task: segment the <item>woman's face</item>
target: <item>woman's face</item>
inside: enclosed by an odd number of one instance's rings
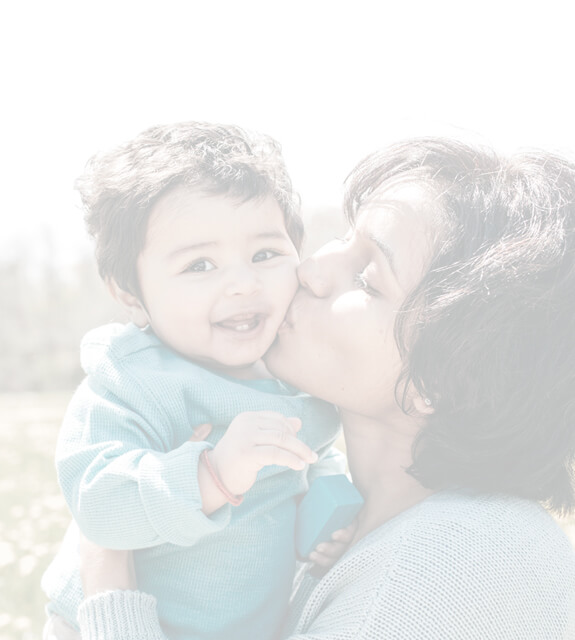
[[[329,243],[299,267],[300,288],[296,294],[275,342],[265,357],[267,366],[274,375],[311,394],[338,405],[341,409],[375,418],[390,417],[401,413],[395,399],[395,387],[400,371],[401,362],[394,336],[394,329],[397,313],[407,295],[420,281],[431,256],[431,221],[435,217],[427,192],[416,185],[405,184],[378,190],[361,209],[355,225],[346,238]]]

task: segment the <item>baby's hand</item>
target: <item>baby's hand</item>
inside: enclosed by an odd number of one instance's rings
[[[258,471],[266,466],[273,465],[285,466],[295,470],[303,470],[306,464],[311,464],[317,461],[317,454],[297,438],[297,433],[301,428],[301,421],[297,418],[289,418],[275,412],[262,411],[260,412],[246,412],[238,415],[230,424],[225,434],[209,454],[211,463],[225,488],[234,495],[241,495],[250,489],[255,482]]]
[[[357,528],[357,522],[354,520],[348,527],[335,531],[332,535],[331,540],[318,544],[316,548],[310,553],[309,560],[314,563],[315,567],[322,569],[324,573],[331,568],[348,549],[352,541]]]

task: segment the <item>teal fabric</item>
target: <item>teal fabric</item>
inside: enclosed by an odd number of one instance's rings
[[[304,567],[299,575],[283,637],[287,640],[575,640],[575,551],[557,523],[536,503],[504,495],[475,495],[464,492],[443,492],[434,495],[379,527],[352,547],[322,579],[313,578]],[[89,598],[81,606],[79,616],[83,640],[174,640],[158,624],[155,598],[142,592],[108,591]]]
[[[107,548],[134,549],[139,588],[157,597],[160,621],[167,634],[174,639],[272,638],[287,608],[295,565],[294,526],[297,497],[307,490],[311,469],[297,472],[278,466],[265,467],[239,507],[227,505],[208,518],[202,513],[197,478],[198,457],[203,449],[216,445],[233,418],[240,412],[268,410],[302,418],[303,426],[298,436],[321,456],[312,474],[342,472],[342,461],[329,450],[339,431],[336,411],[329,405],[273,380],[242,381],[213,374],[167,349],[150,331],[143,331],[134,326],[114,324],[89,332],[82,344],[82,364],[87,376],[71,400],[61,431],[56,454],[59,481],[75,522],[88,538]],[[82,598],[75,553],[76,528],[72,526],[58,555],[43,578],[43,586],[50,600],[49,610],[76,624],[77,609]],[[214,427],[206,442],[190,444],[193,426],[209,421]]]

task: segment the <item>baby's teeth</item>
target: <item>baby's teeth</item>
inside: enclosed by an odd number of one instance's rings
[[[236,326],[235,330],[238,331],[245,331],[250,329],[250,325],[247,323],[244,324]]]

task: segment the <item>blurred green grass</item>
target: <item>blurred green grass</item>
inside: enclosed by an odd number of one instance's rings
[[[59,427],[70,393],[19,393],[15,394],[0,394],[0,527],[0,640],[36,640],[41,637],[45,616],[44,610],[45,598],[40,588],[41,576],[57,550],[70,517],[58,487],[53,463],[55,443]]]
[[[71,393],[28,393],[0,394],[0,508],[0,640],[36,640],[41,638],[45,617],[44,608],[46,600],[40,588],[40,581],[42,574],[56,552],[70,518],[67,508],[58,488],[53,460],[58,429]],[[575,520],[561,523],[575,544]]]

